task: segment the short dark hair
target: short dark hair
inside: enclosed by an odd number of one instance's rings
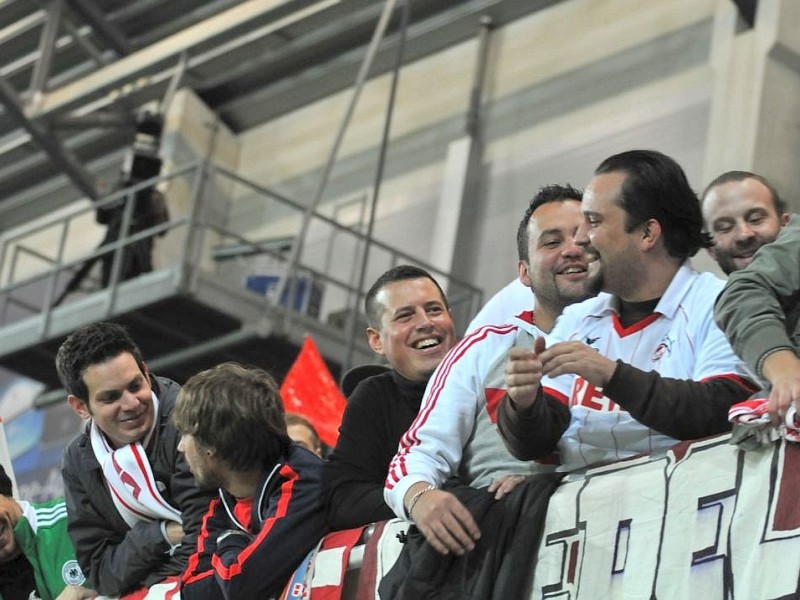
[[[273,465],[285,457],[290,443],[286,428],[283,402],[276,382],[265,370],[228,362],[198,373],[190,378],[180,391],[172,415],[173,422],[180,433],[193,436],[200,446],[215,449],[220,459],[224,460],[232,469],[240,471]]]
[[[123,326],[110,322],[97,322],[79,328],[67,337],[58,350],[56,357],[56,368],[62,384],[68,393],[88,402],[88,389],[82,377],[87,368],[93,365],[101,364],[126,352],[130,353],[134,358],[141,371],[145,373],[145,366],[141,351]]]
[[[540,206],[552,202],[561,202],[571,200],[581,201],[583,192],[568,184],[560,185],[554,184],[541,187],[537,193],[530,202],[518,227],[517,234],[517,247],[519,260],[529,262],[528,246],[529,244],[529,238],[528,225],[532,215]]]
[[[412,265],[399,265],[390,269],[381,275],[373,284],[368,291],[365,298],[365,311],[369,326],[378,329],[380,328],[383,309],[381,305],[376,299],[378,292],[384,287],[392,282],[424,278],[430,279],[436,286],[444,303],[445,307],[449,309],[448,301],[444,292],[439,284],[430,273],[423,269]]]
[[[608,157],[595,170],[596,175],[614,172],[623,172],[627,175],[622,186],[620,205],[626,213],[626,232],[630,231],[652,218],[661,224],[665,247],[669,255],[682,259],[692,256],[701,248],[709,248],[712,244],[711,238],[704,230],[700,204],[696,195],[690,186],[683,170],[672,158],[654,150],[632,150]]]
[[[779,217],[787,212],[787,206],[785,202],[779,195],[776,189],[763,177],[757,174],[747,171],[734,170],[723,173],[710,182],[701,195],[701,201],[704,201],[706,197],[712,188],[731,182],[740,182],[749,179],[756,180],[767,188],[770,194],[776,212]]]

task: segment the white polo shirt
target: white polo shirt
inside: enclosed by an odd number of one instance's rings
[[[744,366],[713,319],[713,303],[725,283],[711,273],[697,273],[686,261],[680,268],[657,305],[654,314],[626,328],[619,321],[616,298],[607,293],[566,308],[550,335],[551,340],[579,340],[613,360],[619,360],[645,371],[655,371],[665,377],[698,381],[722,377],[746,378]],[[603,394],[602,390],[575,374],[554,378],[544,378],[542,384],[546,392],[568,402],[571,410],[571,421],[559,444],[563,469],[569,470],[600,462],[622,459],[640,453],[666,449],[678,441],[637,422],[625,410]]]

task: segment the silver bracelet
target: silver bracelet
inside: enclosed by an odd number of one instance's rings
[[[422,496],[426,493],[437,489],[437,486],[434,484],[429,484],[427,487],[419,491],[414,494],[409,502],[407,512],[408,517],[411,518],[413,509],[415,505]]]

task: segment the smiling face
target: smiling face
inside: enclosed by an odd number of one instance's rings
[[[426,381],[456,341],[455,329],[448,309],[437,287],[431,279],[423,278],[394,281],[381,288],[376,295],[376,300],[383,308],[379,330],[371,327],[367,331],[369,344],[375,352],[385,356],[390,364],[399,374],[413,381]]]
[[[587,279],[589,275],[589,263],[594,257],[587,254],[583,247],[576,244],[575,235],[583,221],[580,202],[575,200],[549,202],[538,207],[531,216],[528,226],[528,261],[519,261],[520,281],[533,289],[537,304],[537,316],[543,309],[553,312],[556,317],[565,306],[585,299],[590,296],[587,286]]]
[[[727,275],[748,266],[755,252],[762,246],[775,240],[781,228],[788,220],[789,214],[779,215],[769,189],[758,180],[749,178],[740,181],[730,181],[713,187],[705,194],[702,207],[704,221],[709,232],[713,236],[714,244],[708,251]]]
[[[92,418],[96,424],[105,434],[114,447],[120,447],[127,444],[143,441],[149,432],[154,422],[154,407],[150,383],[146,367],[142,371],[131,353],[124,352],[105,362],[89,366],[83,373],[83,379],[88,389],[88,403],[73,395],[68,396],[68,401],[76,413],[83,418]]]
[[[0,563],[9,561],[15,558],[21,553],[21,549],[16,542],[13,531],[14,527],[19,520],[22,513],[19,504],[12,498],[0,494]]]
[[[638,289],[647,276],[647,266],[644,262],[641,247],[645,225],[634,227],[630,232],[626,230],[627,213],[620,205],[622,186],[627,175],[620,170],[595,176],[586,188],[581,205],[584,220],[576,236],[579,244],[591,246],[595,250],[599,258],[595,268],[599,268],[599,276],[594,280],[596,289],[609,292],[627,300],[635,300]]]

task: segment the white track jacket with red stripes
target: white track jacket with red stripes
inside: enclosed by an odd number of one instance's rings
[[[391,463],[384,491],[385,500],[399,517],[407,518],[402,499],[413,484],[423,481],[439,485],[452,476],[459,476],[465,483],[478,488],[489,485],[493,480],[508,474],[530,474],[554,468],[537,462],[517,460],[507,451],[496,425],[496,410],[506,390],[504,372],[509,349],[514,346],[532,347],[536,337],[545,335],[534,323],[532,311],[528,311],[510,319],[505,325],[481,327],[460,341],[446,356],[432,376],[426,389],[418,415],[400,441],[398,451]]]

